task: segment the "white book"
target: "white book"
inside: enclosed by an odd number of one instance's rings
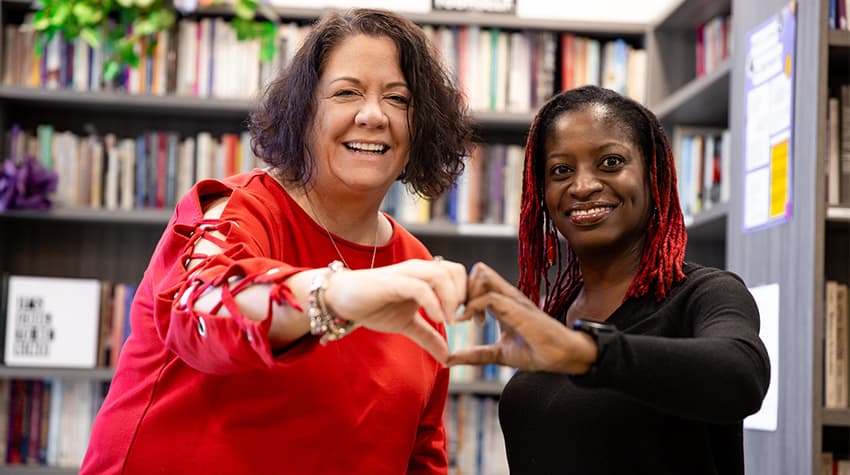
[[[6,366],[45,367],[94,368],[96,364],[101,296],[101,283],[94,279],[80,279],[37,277],[10,275],[7,282],[5,356]]]
[[[177,94],[191,96],[195,95],[195,88],[197,77],[197,69],[196,65],[198,50],[198,30],[199,26],[198,22],[191,20],[183,20],[179,22],[178,31],[177,72]]]
[[[503,111],[507,110],[508,81],[509,69],[509,55],[510,50],[508,33],[504,31],[494,29],[492,31],[495,36],[496,46],[493,57],[495,62],[494,67],[495,80],[493,85],[494,91],[494,95],[493,110],[499,111]]]
[[[89,59],[89,52],[91,48],[86,41],[79,37],[73,40],[74,47],[74,51],[72,81],[73,89],[80,91],[85,91],[89,89],[89,72],[90,68]]]
[[[731,133],[729,129],[725,129],[722,133],[721,158],[721,181],[720,202],[725,203],[729,201],[731,193]]]
[[[213,138],[209,132],[201,132],[197,134],[196,141],[195,174],[195,180],[198,181],[209,178],[213,178],[213,155],[212,144]]]
[[[122,139],[119,143],[118,151],[120,160],[119,179],[119,208],[125,210],[130,210],[134,208],[135,190],[136,158],[136,152],[135,141],[132,139]]]
[[[117,140],[115,134],[108,134],[105,136],[106,154],[106,175],[105,180],[104,203],[105,208],[110,209],[118,209],[118,198],[120,162],[117,146]]]
[[[507,110],[513,112],[527,112],[531,110],[531,81],[532,67],[530,45],[528,32],[512,32],[510,36],[510,46],[508,80],[507,85],[508,90],[507,97]]]
[[[189,191],[195,181],[194,172],[195,140],[193,137],[187,137],[180,146],[180,151],[178,157],[177,175],[176,196],[178,201]]]
[[[840,100],[834,97],[829,99],[828,104],[828,146],[827,173],[827,203],[831,205],[838,205],[840,201],[841,170],[840,165]]]

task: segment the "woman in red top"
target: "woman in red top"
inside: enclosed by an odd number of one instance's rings
[[[219,181],[201,181],[179,203],[140,284],[131,311],[132,333],[124,345],[110,391],[96,419],[82,469],[82,474],[336,474],[439,474],[447,472],[443,411],[448,382],[443,321],[465,300],[466,274],[462,265],[432,258],[423,245],[378,208],[392,183],[400,178],[422,195],[433,197],[443,192],[460,173],[471,135],[462,101],[421,30],[410,21],[385,11],[355,10],[344,15],[332,14],[317,24],[290,65],[269,88],[262,108],[250,118],[254,149],[271,167]]]

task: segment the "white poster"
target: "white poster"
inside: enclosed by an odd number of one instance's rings
[[[770,361],[770,384],[760,410],[744,420],[744,428],[749,429],[769,431],[776,431],[777,425],[779,373],[779,284],[770,284],[749,289],[758,307],[760,316],[760,337],[766,347]]]
[[[95,368],[96,362],[100,313],[101,285],[98,280],[10,276],[8,280],[5,315],[6,323],[4,362],[8,366],[86,368]]]

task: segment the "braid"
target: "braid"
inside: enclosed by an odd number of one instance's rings
[[[583,284],[577,257],[568,242],[561,246],[558,232],[545,205],[544,172],[542,168],[545,139],[553,123],[564,113],[576,111],[594,104],[602,104],[613,110],[620,123],[631,131],[646,158],[652,202],[655,206],[648,224],[647,237],[638,270],[624,298],[639,297],[654,291],[657,300],[663,299],[675,283],[684,278],[683,265],[687,236],[678,196],[673,156],[667,139],[659,122],[652,113],[639,104],[612,91],[593,86],[587,86],[560,93],[549,100],[538,112],[530,128],[526,145],[518,248],[519,278],[518,289],[540,306],[542,280],[545,284],[544,310],[557,318],[563,316],[568,306]],[[556,265],[554,282],[550,280],[550,268]]]
[[[640,110],[650,125],[652,152],[649,162],[650,176],[656,179],[650,180],[652,197],[656,207],[653,211],[654,219],[650,219],[647,234],[648,238],[642,256],[638,273],[633,280],[624,298],[637,297],[647,294],[654,287],[656,300],[664,299],[674,283],[684,278],[682,268],[687,240],[686,230],[678,196],[673,155],[668,142],[656,120],[646,110]],[[661,147],[656,146],[660,142]]]

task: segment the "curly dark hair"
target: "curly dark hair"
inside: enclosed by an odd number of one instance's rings
[[[451,187],[464,168],[464,157],[468,155],[472,138],[472,127],[461,92],[453,84],[436,50],[419,27],[409,19],[388,11],[373,9],[353,9],[344,13],[332,12],[323,17],[307,36],[288,67],[267,88],[260,109],[251,115],[248,126],[252,134],[251,146],[255,155],[277,169],[284,180],[308,184],[315,169],[308,147],[309,133],[316,111],[314,91],[332,50],[348,37],[358,34],[388,37],[396,44],[399,54],[399,63],[412,96],[413,118],[409,125],[410,145],[409,161],[400,179],[423,197],[435,198]]]
[[[601,105],[607,109],[610,125],[628,133],[639,147],[647,168],[652,208],[639,268],[624,298],[643,296],[653,291],[657,300],[664,299],[674,283],[684,278],[683,265],[687,236],[678,196],[676,174],[671,148],[661,125],[653,113],[637,102],[613,91],[595,86],[585,86],[560,93],[549,100],[536,115],[527,138],[520,224],[519,266],[520,272],[518,288],[535,302],[539,302],[541,280],[546,282],[545,310],[553,316],[561,316],[583,282],[576,257],[568,242],[563,253],[558,241],[558,232],[545,205],[544,192],[545,173],[543,168],[546,138],[552,133],[556,120],[564,114],[585,109],[594,105]],[[549,281],[549,267],[557,261],[557,272],[554,283]]]

